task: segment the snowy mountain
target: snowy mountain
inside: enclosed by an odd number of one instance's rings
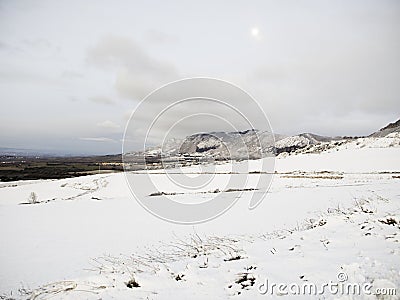
[[[275,153],[278,155],[282,153],[289,153],[302,151],[312,149],[316,146],[329,145],[338,145],[337,141],[344,140],[344,138],[338,137],[331,137],[321,136],[310,133],[303,133],[303,134],[292,136],[287,137],[276,142],[275,145]]]
[[[303,148],[307,146],[311,143],[311,141],[305,137],[301,136],[297,135],[299,136],[290,136],[276,142],[275,146],[277,154],[284,152],[291,152],[298,149]]]
[[[195,155],[206,155],[217,158],[247,159],[245,158],[255,159],[273,154],[279,154],[283,152],[290,152],[307,147],[307,146],[330,142],[334,140],[338,140],[341,138],[336,138],[321,136],[310,133],[305,133],[298,135],[288,137],[280,134],[271,134],[267,132],[262,132],[255,130],[249,130],[241,132],[216,132],[192,135],[188,137],[183,141],[179,151],[180,154]]]
[[[382,137],[386,136],[391,133],[396,132],[400,132],[400,119],[395,122],[391,123],[386,126],[382,128],[378,131],[371,134],[369,137]]]
[[[260,158],[273,153],[274,135],[268,132],[261,132],[253,129],[239,132],[216,132],[197,134],[187,137],[180,146],[179,153],[183,155],[203,155],[215,158],[216,159],[247,159],[245,158],[253,159]]]
[[[183,139],[172,139],[168,140],[161,146],[154,147],[149,149],[144,153],[145,157],[153,162],[163,157],[175,158],[176,160],[190,158],[210,160],[211,159],[221,160],[232,159],[236,160],[249,159],[257,159],[271,155],[309,153],[317,153],[338,147],[344,144],[352,143],[367,144],[371,142],[376,143],[373,139],[385,137],[389,134],[393,133],[400,132],[400,119],[396,122],[392,123],[367,137],[358,138],[350,137],[334,137],[322,136],[311,133],[304,133],[292,136],[286,136],[253,129],[235,132],[217,132],[201,133],[188,136]]]
[[[144,156],[148,159],[163,158],[167,157],[172,158],[198,158],[222,160],[231,159],[237,160],[246,159],[255,159],[275,154],[274,147],[275,141],[283,138],[285,136],[255,129],[235,132],[214,132],[193,134],[182,139],[175,138],[168,140],[163,144],[159,146],[150,148],[144,152]],[[131,155],[130,153],[125,153],[126,156]]]
[[[355,138],[343,137],[320,139],[320,141],[313,141],[309,139],[306,139],[304,135],[295,136],[286,138],[277,142],[276,143],[276,153],[285,155],[289,154],[294,155],[298,154],[315,153],[337,151],[349,149],[374,148],[383,148],[400,147],[400,120],[390,124],[367,137],[361,137]]]
[[[387,147],[396,146],[399,144],[400,126],[400,120],[389,124],[378,131],[373,133],[367,137],[362,137],[358,138],[352,137],[331,137],[321,136],[310,133],[305,133],[293,136],[290,136],[277,141],[275,144],[275,153],[278,155],[282,153],[289,153],[293,154],[306,153],[318,153],[332,149],[340,150],[338,148],[356,147]]]

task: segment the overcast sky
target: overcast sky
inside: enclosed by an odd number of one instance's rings
[[[12,147],[49,150],[64,153],[117,153],[121,151],[121,141],[125,125],[132,111],[140,100],[154,89],[171,81],[194,76],[214,77],[230,81],[248,91],[263,107],[275,132],[287,134],[311,132],[323,135],[364,135],[400,118],[400,1],[140,1],[13,1],[1,0],[0,5],[0,147]]]

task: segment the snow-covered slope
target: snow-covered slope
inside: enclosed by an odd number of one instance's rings
[[[241,299],[266,298],[264,282],[302,285],[312,283],[319,287],[325,284],[348,278],[343,283],[364,285],[371,284],[373,293],[378,288],[400,288],[400,237],[400,198],[400,168],[398,135],[393,134],[384,138],[355,140],[320,153],[305,153],[277,158],[273,182],[264,201],[254,211],[247,210],[252,193],[264,193],[268,189],[246,192],[221,192],[221,197],[239,197],[238,202],[222,216],[209,222],[193,226],[185,226],[167,223],[146,212],[130,195],[123,174],[96,175],[69,179],[0,183],[0,233],[3,239],[0,254],[0,294],[2,298],[71,299],[205,299],[227,299],[234,297]],[[203,166],[190,166],[181,168],[182,176],[199,176],[213,172],[213,180],[202,188],[189,194],[170,195],[177,201],[205,201],[213,199],[214,194],[205,192],[217,189],[224,191],[225,182],[231,177],[244,175],[228,173],[232,168],[231,163]],[[151,176],[158,184],[159,191],[177,192],[168,177],[158,171],[141,172],[136,176]],[[269,175],[258,172],[263,160],[249,161],[246,188],[251,189],[257,177]],[[298,299],[323,299],[354,298],[326,291],[323,295],[299,295]],[[37,193],[39,204],[25,204],[31,192]],[[149,194],[155,192],[152,187],[142,186],[143,191]],[[356,298],[374,299],[378,297],[363,294]],[[274,290],[273,296],[278,298],[281,292]]]
[[[400,132],[400,119],[395,122],[391,123],[386,126],[382,128],[378,131],[370,135],[370,137],[383,137],[391,133],[398,132]]]
[[[284,152],[291,152],[305,147],[311,144],[311,141],[305,137],[301,136],[290,136],[276,142],[275,145],[276,150],[277,154]]]

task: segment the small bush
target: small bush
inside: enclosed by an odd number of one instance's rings
[[[133,278],[127,282],[126,285],[129,288],[136,288],[140,287],[140,286],[137,281]]]
[[[30,204],[34,204],[38,203],[38,198],[36,193],[35,192],[31,192],[29,196],[28,201]]]

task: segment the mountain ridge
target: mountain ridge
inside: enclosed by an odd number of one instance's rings
[[[176,139],[167,141],[164,145],[152,148],[151,150],[145,152],[145,156],[150,156],[169,157],[173,156],[186,157],[197,157],[210,158],[218,160],[235,159],[235,160],[248,159],[255,159],[273,155],[278,155],[282,153],[291,153],[303,149],[306,151],[326,149],[351,141],[360,137],[338,136],[332,137],[319,135],[308,132],[290,136],[272,133],[251,128],[247,130],[232,132],[228,132],[218,131],[198,133],[188,136],[183,139]],[[398,121],[391,123],[366,137],[360,138],[377,137],[384,137],[389,134],[395,132],[400,132],[400,118]]]
[[[369,137],[382,137],[394,132],[400,132],[400,119],[396,121],[391,123],[390,123],[384,127],[373,133],[368,136]]]

